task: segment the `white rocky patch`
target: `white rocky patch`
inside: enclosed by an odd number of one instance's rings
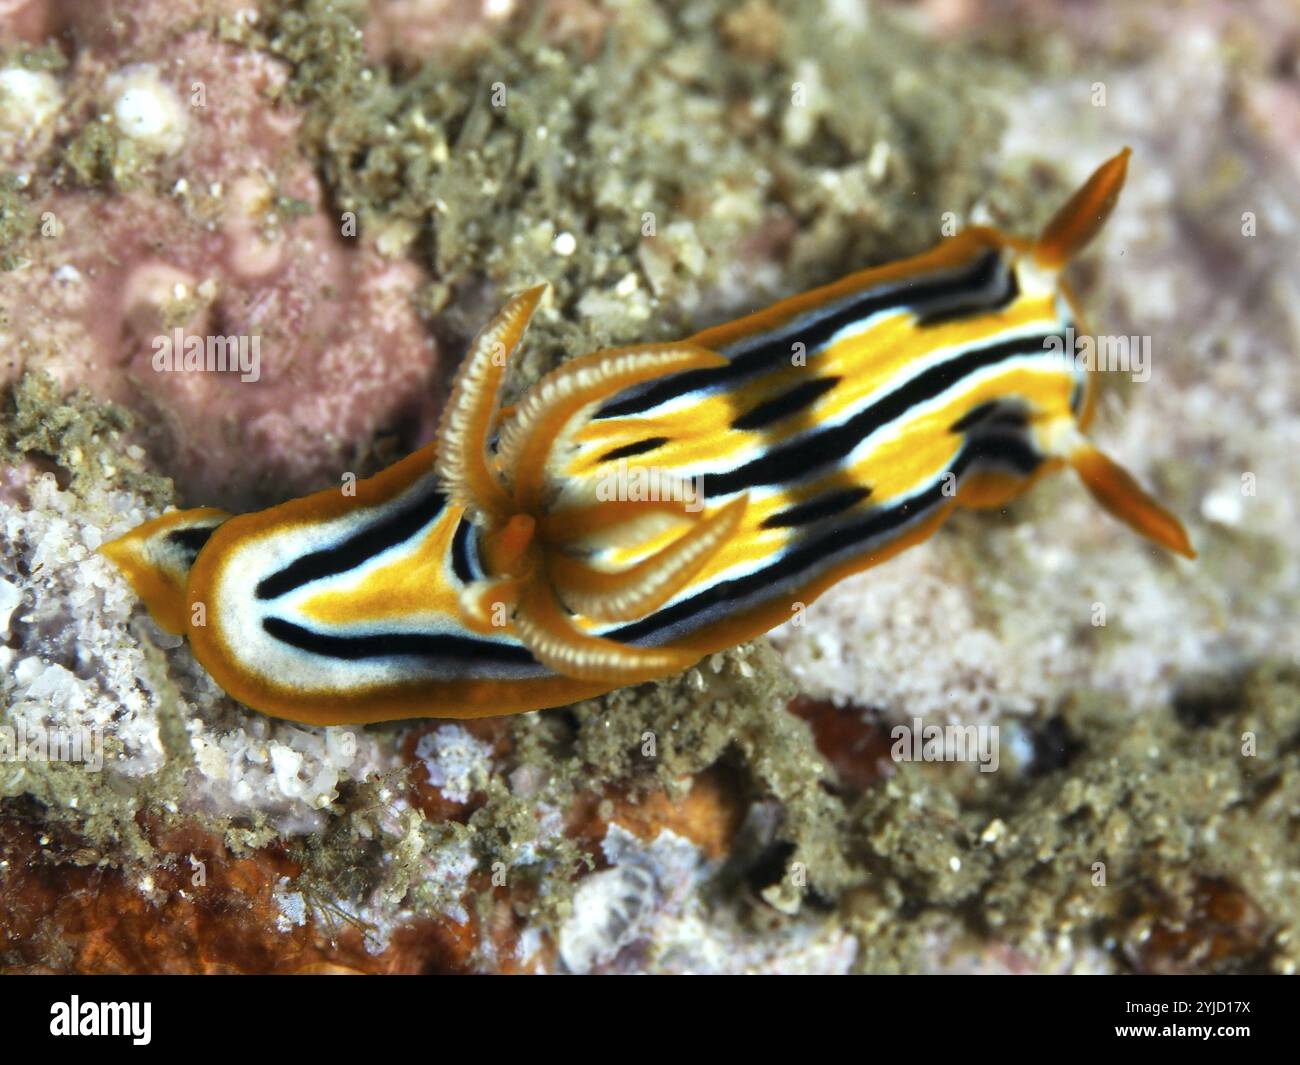
[[[460,803],[468,801],[471,792],[485,784],[490,775],[492,764],[492,748],[458,725],[446,725],[421,737],[415,748],[415,756],[423,762],[430,784],[440,789],[444,797],[450,801]]]
[[[707,908],[700,889],[717,871],[718,863],[710,860],[690,841],[665,828],[649,843],[612,823],[601,846],[612,867],[584,878],[574,896],[572,914],[558,932],[559,959],[569,972],[694,972],[698,973],[779,972],[839,973],[847,971],[857,953],[857,941],[824,917],[802,917],[789,921],[765,937],[754,937],[729,910]]]
[[[161,81],[156,67],[150,64],[138,64],[124,68],[107,78],[106,88],[114,121],[123,134],[156,154],[173,156],[184,146],[188,127],[186,108],[174,90]]]
[[[0,69],[0,129],[17,139],[24,141],[34,138],[59,110],[63,100],[62,88],[56,78],[48,72],[29,70],[15,65]]]

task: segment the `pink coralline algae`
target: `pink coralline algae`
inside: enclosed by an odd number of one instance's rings
[[[34,370],[51,374],[66,387],[86,386],[99,398],[124,404],[145,416],[148,448],[159,468],[174,476],[182,499],[241,508],[334,483],[358,461],[358,447],[424,413],[437,350],[409,299],[426,278],[415,262],[383,254],[353,215],[331,209],[297,136],[300,117],[289,103],[277,101],[286,71],[275,58],[221,40],[205,26],[187,30],[171,4],[151,2],[78,15],[65,28],[79,43],[70,67],[14,79],[17,93],[57,92],[66,103],[56,116],[29,104],[27,128],[9,132],[29,148],[43,137],[72,144],[58,166],[46,155],[16,181],[32,195],[18,267],[5,275],[0,341],[6,349],[0,385]],[[201,348],[203,372],[171,372],[170,349],[189,350],[191,371]],[[255,21],[250,10],[229,17]]]

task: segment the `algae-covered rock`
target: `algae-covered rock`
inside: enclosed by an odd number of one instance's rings
[[[1294,178],[1300,163],[1293,83],[1284,79],[1286,5],[1256,15],[1177,4],[1028,5],[1014,27],[967,6],[643,0],[557,5],[397,5],[277,0],[253,7],[118,1],[97,5],[27,4],[21,20],[0,13],[0,382],[0,946],[0,968],[47,972],[1295,971],[1300,917],[1294,814],[1300,803],[1300,582],[1295,455],[1300,444]],[[546,280],[553,288],[506,386],[515,394],[560,360],[609,344],[678,337],[859,268],[926,249],[954,224],[989,223],[1028,237],[1086,172],[1126,142],[1135,148],[1128,187],[1109,226],[1074,276],[1082,310],[1096,328],[1149,340],[1149,374],[1107,375],[1093,435],[1188,518],[1200,559],[1174,562],[1132,538],[1067,479],[1047,480],[1007,510],[961,515],[930,542],[835,588],[772,638],[710,657],[683,675],[563,709],[499,719],[324,729],[271,720],[235,704],[147,614],[97,546],[170,506],[266,504],[373,469],[428,439],[458,353],[509,292]],[[155,372],[153,341],[173,330],[261,337],[257,375]],[[926,726],[941,728],[935,748],[910,742]]]

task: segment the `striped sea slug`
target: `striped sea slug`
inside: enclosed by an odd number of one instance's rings
[[[1033,242],[973,227],[922,255],[859,273],[679,342],[605,350],[571,361],[544,378],[512,409],[499,407],[500,381],[545,288],[517,294],[476,339],[459,373],[435,442],[346,492],[332,489],[238,518],[210,508],[167,513],[102,548],[123,570],[162,627],[187,636],[197,658],[229,694],[264,713],[315,723],[354,723],[415,716],[472,717],[551,707],[678,671],[711,653],[768,631],[845,576],[876,564],[931,535],[955,506],[1002,506],[1054,467],[1070,464],[1105,508],[1157,543],[1193,557],[1183,526],[1084,437],[1094,406],[1089,368],[1060,353],[1079,323],[1060,271],[1105,223],[1124,181],[1128,150],[1103,164]]]

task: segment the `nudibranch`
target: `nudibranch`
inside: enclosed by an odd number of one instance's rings
[[[1107,220],[1125,178],[1128,149],[1102,165],[1032,242],[970,227],[925,254],[859,273],[681,341],[599,351],[561,365],[506,409],[498,403],[506,367],[545,291],[542,286],[516,295],[472,343],[433,443],[367,480],[238,517],[210,508],[167,513],[102,548],[125,573],[161,627],[187,636],[196,658],[226,692],[256,710],[299,721],[334,725],[411,717],[474,717],[549,708],[683,670],[708,654],[765,633],[847,575],[871,567],[931,535],[955,507],[1001,507],[1050,470],[1069,463],[1104,508],[1156,543],[1194,558],[1182,525],[1086,439],[1095,399],[1090,367],[1061,347],[1079,322],[1061,270]]]

